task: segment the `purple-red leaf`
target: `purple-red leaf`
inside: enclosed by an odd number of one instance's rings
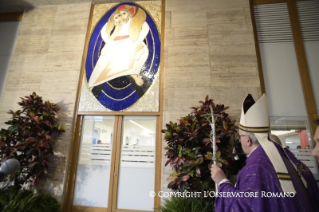
[[[39,163],[40,162],[37,161],[29,163],[29,165],[27,166],[32,167]]]

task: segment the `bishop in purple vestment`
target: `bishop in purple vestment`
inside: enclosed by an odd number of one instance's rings
[[[284,193],[281,187],[275,171],[268,157],[262,147],[258,146],[249,156],[246,161],[246,165],[240,172],[237,178],[237,181],[235,186],[229,183],[223,183],[218,187],[218,192],[231,192],[236,193],[245,192],[249,194],[248,192],[257,192],[257,195],[250,197],[217,197],[215,201],[215,211],[218,212],[248,212],[252,211],[259,212],[312,212],[319,211],[319,190],[312,174],[304,165],[303,174],[307,182],[308,189],[305,188],[300,179],[298,174],[292,166],[288,170],[293,177],[291,178],[296,189],[296,194],[292,197],[269,197],[272,196],[279,195]],[[284,152],[280,150],[283,157],[285,157]],[[300,160],[299,163],[301,165]]]
[[[218,192],[227,195],[217,195],[215,202],[215,211],[218,212],[311,212],[319,212],[319,189],[312,174],[308,168],[294,157],[292,153],[288,150],[284,150],[281,146],[267,139],[269,131],[269,120],[266,95],[262,96],[259,101],[255,102],[250,94],[244,99],[239,129],[240,140],[243,150],[247,156],[246,165],[240,172],[237,177],[237,181],[235,187],[230,183],[221,169],[216,165],[212,165],[211,170],[212,179],[219,185]]]

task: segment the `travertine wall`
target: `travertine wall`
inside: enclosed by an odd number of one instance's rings
[[[196,105],[208,95],[218,103],[223,103],[230,106],[229,112],[233,118],[239,120],[240,104],[247,93],[251,93],[255,97],[260,96],[260,89],[250,13],[248,0],[166,0],[165,35],[164,102],[163,128],[168,121],[176,121],[179,117],[187,115],[190,111],[189,107]],[[62,107],[59,116],[60,122],[65,125],[66,131],[59,139],[55,147],[56,154],[50,179],[41,187],[55,194],[61,201],[62,197],[67,155],[70,149],[71,129],[78,78],[80,70],[86,30],[89,16],[90,3],[35,8],[25,13],[21,25],[16,48],[12,59],[6,84],[0,104],[0,127],[7,127],[2,123],[10,117],[6,112],[11,109],[18,109],[17,103],[21,96],[30,95],[34,90],[46,100],[57,103]],[[163,168],[162,190],[166,190],[167,184],[166,178],[171,171],[169,167]],[[166,160],[163,150],[163,165]]]
[[[66,132],[58,137],[58,141],[54,147],[55,153],[54,162],[49,171],[50,175],[49,180],[41,185],[41,188],[54,194],[60,201],[62,199],[66,162],[69,152],[71,139],[73,114],[77,88],[78,78],[80,71],[83,50],[90,9],[90,3],[54,6],[37,8],[26,12],[23,17],[20,27],[15,50],[11,62],[7,79],[0,104],[0,128],[7,128],[7,126],[3,123],[11,117],[5,112],[19,109],[18,101],[22,97],[30,94],[34,91],[45,99],[60,105],[59,122],[65,126]]]
[[[177,118],[187,115],[190,111],[189,107],[199,105],[198,101],[203,100],[207,95],[214,100],[215,103],[222,103],[231,107],[227,112],[239,122],[241,103],[245,96],[250,92],[256,99],[260,94],[260,86],[258,73],[253,31],[251,20],[249,4],[249,0],[200,0],[196,1],[186,0],[167,0],[166,4],[165,37],[165,59],[164,82],[164,109],[163,126],[170,121],[177,122]],[[167,183],[166,178],[172,171],[170,167],[164,167],[166,160],[163,150],[163,161],[162,190],[167,190]],[[163,142],[163,148],[167,143]]]

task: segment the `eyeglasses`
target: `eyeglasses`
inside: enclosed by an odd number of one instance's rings
[[[247,136],[249,135],[244,135],[236,134],[236,139],[239,140],[240,140],[242,136]]]

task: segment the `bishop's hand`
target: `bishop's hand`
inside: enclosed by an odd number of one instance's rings
[[[216,182],[219,186],[219,184],[223,179],[227,178],[225,174],[221,168],[217,165],[216,164],[212,164],[211,169],[210,167],[211,172],[211,176],[212,180]]]

